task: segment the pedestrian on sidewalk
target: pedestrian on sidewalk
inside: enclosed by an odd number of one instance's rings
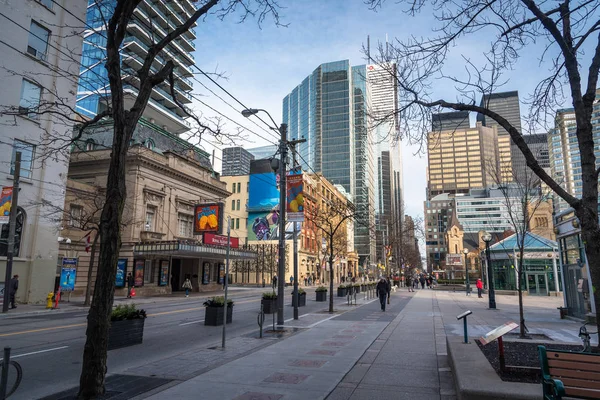
[[[8,287],[9,295],[9,300],[10,308],[13,309],[17,308],[15,301],[16,293],[18,289],[18,281],[19,275],[15,274],[12,279],[10,279]]]
[[[131,273],[130,271],[126,279],[127,287],[127,298],[131,298],[131,291],[134,286],[135,281]]]
[[[425,279],[423,275],[421,275],[420,279],[421,289],[424,289],[425,285]]]
[[[277,275],[274,275],[272,278],[272,285],[274,289],[277,287]]]
[[[183,289],[185,289],[185,294],[186,298],[189,297],[189,292],[192,288],[192,283],[188,276],[184,282],[182,286]]]
[[[414,275],[413,278],[413,291],[414,293],[414,289],[418,289],[419,283],[419,279],[417,275]]]
[[[386,301],[388,294],[388,285],[386,281],[383,276],[381,276],[379,282],[377,283],[376,290],[377,293],[379,298],[381,307],[381,311],[385,311]]]
[[[482,298],[483,296],[482,297],[483,284],[481,279],[479,277],[476,282],[476,285],[478,293],[478,298]]]
[[[411,276],[407,276],[406,279],[406,286],[408,287],[408,291],[410,292],[414,292],[413,285],[413,281]]]

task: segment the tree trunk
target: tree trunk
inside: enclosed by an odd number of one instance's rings
[[[330,288],[329,309],[329,313],[334,313],[334,303],[333,298],[334,294],[333,287],[333,277],[334,279],[333,264],[334,245],[333,241],[335,231],[329,237],[330,244],[329,249],[330,253],[329,254],[329,276],[330,280],[329,284]]]
[[[135,124],[127,120],[128,113],[124,113],[114,123],[113,148],[108,173],[106,199],[102,212],[99,226],[100,244],[100,254],[92,304],[89,311],[87,319],[86,342],[84,348],[82,367],[78,397],[82,399],[93,399],[103,395],[105,391],[105,382],[108,336],[110,325],[110,318],[114,297],[116,270],[121,244],[121,236],[120,223],[126,196],[125,166],[128,143],[131,137]],[[113,92],[113,96],[119,95]]]
[[[583,243],[585,247],[585,253],[592,281],[592,286],[589,288],[590,292],[590,296],[593,296],[594,301],[596,308],[596,315],[597,327],[600,328],[600,291],[595,289],[600,286],[600,245],[599,241],[600,235],[600,230],[597,217],[581,210],[575,211],[581,223],[581,231]]]
[[[89,306],[90,304],[91,286],[93,270],[97,243],[99,235],[97,231],[91,247],[91,251],[88,271],[87,280],[86,291],[85,295],[84,306]]]
[[[527,338],[527,333],[528,331],[525,324],[524,313],[523,301],[522,284],[522,280],[525,274],[524,267],[524,259],[523,261],[524,253],[524,239],[519,248],[519,254],[518,267],[517,276],[518,294],[519,300],[520,334],[520,338],[524,339]],[[525,234],[524,232],[523,238]]]

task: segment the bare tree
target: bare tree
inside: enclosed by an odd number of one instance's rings
[[[396,41],[385,47],[381,45],[378,59],[383,65],[392,58],[398,64],[399,107],[397,111],[406,141],[423,144],[430,126],[431,114],[441,109],[475,112],[495,121],[504,129],[524,156],[528,167],[553,191],[574,209],[581,224],[581,231],[594,288],[600,286],[600,227],[598,219],[598,179],[600,172],[596,160],[592,127],[593,106],[596,98],[600,65],[600,22],[598,9],[600,2],[585,0],[555,3],[530,0],[505,0],[452,2],[444,0],[418,1],[406,0],[400,2],[411,16],[423,11],[432,12],[438,23],[434,28],[435,37],[425,39],[413,37]],[[555,111],[566,103],[572,103],[577,126],[576,133],[581,160],[582,182],[582,197],[578,198],[565,189],[542,168],[524,140],[521,132],[508,121],[508,116],[492,111],[486,101],[478,106],[476,97],[491,94],[510,82],[504,75],[516,67],[519,60],[526,54],[539,54],[541,77],[529,99],[530,109],[527,120],[530,131],[544,126],[554,117]],[[461,63],[451,65],[449,60],[463,40],[487,35],[491,38],[488,49],[476,58],[463,55]],[[456,91],[456,100],[436,98],[433,90],[445,83],[452,85]],[[366,0],[370,7],[377,9],[384,7],[385,0]],[[600,291],[594,291],[594,301],[600,305]],[[596,311],[598,323],[600,327],[600,306]]]

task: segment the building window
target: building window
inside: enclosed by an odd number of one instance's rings
[[[71,205],[69,215],[70,219],[69,223],[71,227],[77,228],[81,228],[82,226],[82,221],[83,207],[78,205]]]
[[[237,193],[241,193],[241,182],[238,182],[237,185]]]
[[[17,212],[15,228],[14,246],[13,253],[14,257],[19,257],[22,238],[23,236],[23,228],[25,224],[26,215],[24,209],[20,207],[17,207]],[[8,244],[9,228],[9,224],[2,224],[0,227],[0,256],[5,257],[7,256]]]
[[[95,150],[96,145],[93,139],[89,139],[86,141],[86,145],[85,147],[86,151],[90,151]]]
[[[151,150],[154,150],[155,146],[155,144],[153,140],[151,139],[147,139],[145,143],[145,147],[146,147]]]
[[[235,200],[232,200],[231,203],[231,210],[234,211],[235,209]]]
[[[236,183],[232,183],[232,193],[236,193]]]
[[[52,9],[53,3],[53,1],[51,0],[38,0],[38,1],[49,9]]]
[[[47,60],[46,59],[46,54],[50,35],[50,31],[34,21],[31,21],[29,37],[27,49],[27,53],[43,61]]]
[[[178,214],[179,236],[186,237],[192,237],[193,235],[193,222],[194,220],[192,215],[184,214],[180,213]]]
[[[19,106],[19,115],[26,115],[30,118],[37,119],[38,115],[35,113],[38,109],[40,104],[42,89],[42,87],[30,81],[23,79],[22,82],[21,94]]]
[[[236,202],[238,212],[240,209],[240,202],[239,198]]]
[[[153,206],[148,205],[147,208],[146,214],[145,229],[147,231],[154,231],[155,229],[155,219],[157,208]]]
[[[236,224],[236,228],[234,229],[239,229],[240,223],[240,219],[238,218],[237,217],[235,222],[236,222],[235,226]]]
[[[31,144],[15,139],[13,144],[13,148],[11,165],[11,169],[10,171],[11,175],[14,175],[14,169],[16,158],[16,151],[21,152],[20,176],[23,178],[31,178],[32,176],[33,159],[35,150],[35,146]]]

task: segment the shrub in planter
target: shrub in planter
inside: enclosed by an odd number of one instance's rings
[[[343,285],[339,285],[337,289],[337,296],[339,297],[343,297],[347,295],[347,289],[346,285],[342,284]]]
[[[232,321],[233,300],[228,299],[227,303],[227,307],[224,307],[224,296],[217,296],[204,301],[205,311],[205,325],[214,326],[218,326],[222,325],[225,318],[225,308],[227,308],[226,319],[226,323],[231,323]]]
[[[305,306],[306,304],[306,293],[304,289],[300,288],[298,288],[298,307]],[[295,300],[293,290],[292,293],[292,306],[295,306]]]
[[[327,293],[328,289],[323,286],[318,286],[315,291],[316,293],[316,301],[318,302],[322,302],[326,301],[327,297]]]
[[[119,305],[112,310],[111,317],[111,325],[109,331],[108,346],[108,350],[120,348],[142,343],[143,339],[143,335],[144,323],[146,316],[145,310],[136,308],[134,303],[129,305]]]
[[[263,312],[266,314],[271,314],[276,312],[277,310],[277,294],[274,292],[266,292],[264,293],[263,293],[261,302],[263,306]]]

